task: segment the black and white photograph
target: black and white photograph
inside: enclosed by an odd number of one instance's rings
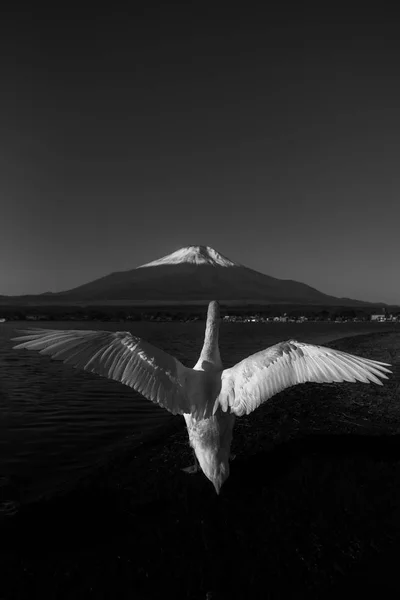
[[[34,599],[227,600],[333,599],[371,595],[388,599],[400,593],[400,234],[400,18],[387,7],[321,4],[158,2],[125,4],[8,4],[0,9],[0,600]]]

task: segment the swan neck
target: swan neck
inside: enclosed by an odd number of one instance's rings
[[[211,303],[209,307],[206,326],[204,343],[200,358],[205,361],[212,362],[219,365],[221,364],[221,360],[219,350],[219,327],[220,323],[219,312],[219,306],[215,303]]]

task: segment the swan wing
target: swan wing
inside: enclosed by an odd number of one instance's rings
[[[275,345],[248,357],[231,368],[224,370],[221,376],[221,390],[216,405],[221,407],[223,411],[229,410],[238,416],[249,413],[276,394],[289,387],[306,382],[328,383],[335,382],[372,382],[383,385],[379,378],[387,379],[386,373],[392,373],[388,368],[389,364],[356,356],[322,346],[304,343],[293,340],[289,340]]]
[[[132,388],[153,402],[158,404],[174,414],[192,413],[197,415],[202,409],[202,394],[194,395],[189,390],[194,387],[192,380],[196,375],[192,369],[186,367],[176,358],[128,332],[116,332],[81,330],[53,330],[36,328],[20,331],[21,335],[12,340],[20,342],[13,349],[36,350],[73,366],[122,383]]]

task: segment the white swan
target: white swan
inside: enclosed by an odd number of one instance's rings
[[[113,379],[131,387],[150,400],[162,406],[174,414],[181,414],[185,419],[191,445],[203,472],[213,484],[217,493],[229,475],[230,448],[235,417],[250,413],[275,394],[291,386],[307,382],[372,382],[382,385],[378,377],[387,379],[390,364],[359,357],[321,346],[298,342],[294,340],[279,343],[248,357],[231,368],[223,370],[218,343],[220,318],[218,301],[209,303],[204,343],[199,359],[193,369],[186,367],[176,358],[128,332],[32,329],[21,331],[24,335],[12,339],[21,343],[13,347],[39,351],[77,367]],[[197,465],[186,471],[195,472]]]

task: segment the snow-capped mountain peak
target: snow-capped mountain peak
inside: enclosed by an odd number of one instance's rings
[[[184,263],[188,263],[200,265],[206,265],[226,267],[236,267],[241,266],[239,263],[232,261],[215,250],[212,247],[200,245],[194,245],[190,246],[184,247],[172,253],[161,258],[137,267],[140,268],[158,266],[174,265]]]

